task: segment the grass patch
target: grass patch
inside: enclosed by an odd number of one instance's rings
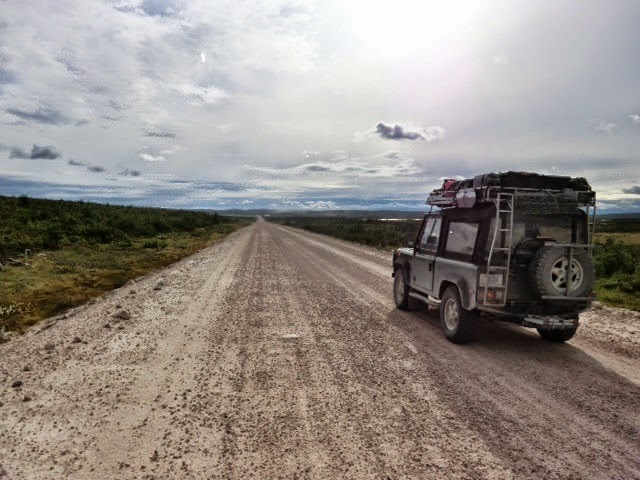
[[[172,232],[154,236],[129,239],[125,241],[90,245],[68,245],[58,250],[42,251],[28,258],[28,266],[8,266],[0,273],[0,328],[4,327],[8,330],[22,331],[42,319],[55,315],[115,288],[122,286],[129,280],[143,275],[181,259],[215,243],[228,234],[244,225],[239,223],[223,223],[210,227],[198,228],[190,232]]]
[[[594,240],[595,242],[604,244],[608,241],[612,241],[621,243],[629,245],[640,245],[640,233],[614,232],[598,232],[596,231]]]

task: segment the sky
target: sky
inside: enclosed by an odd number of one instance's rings
[[[179,208],[376,209],[424,210],[426,195],[446,177],[467,178],[479,173],[511,170],[586,177],[597,192],[599,212],[640,212],[640,4],[635,0],[447,0],[342,1],[284,0],[57,0],[0,0],[0,194]]]

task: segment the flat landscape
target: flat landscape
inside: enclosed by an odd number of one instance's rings
[[[483,320],[474,343],[460,347],[444,340],[435,311],[400,312],[391,299],[390,253],[259,220],[200,252],[61,315],[41,322],[22,336],[0,346],[0,475],[11,479],[214,478],[546,478],[640,478],[640,313],[605,306],[583,315],[579,332],[567,345],[543,342],[534,331]]]

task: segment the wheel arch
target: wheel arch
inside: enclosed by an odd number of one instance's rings
[[[396,270],[400,269],[404,275],[405,281],[407,285],[411,285],[410,277],[411,271],[411,265],[407,259],[397,259],[394,265],[394,275],[395,275]]]
[[[438,291],[438,298],[441,299],[446,289],[450,286],[455,286],[458,290],[463,308],[470,310],[476,307],[474,299],[469,293],[469,286],[467,280],[463,277],[459,275],[448,275],[443,278],[440,284]]]

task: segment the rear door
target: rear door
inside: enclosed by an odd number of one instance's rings
[[[435,265],[434,265],[439,242],[441,225],[441,220],[440,216],[430,216],[427,220],[417,240],[414,252],[414,284],[418,289],[427,293],[432,293]]]

